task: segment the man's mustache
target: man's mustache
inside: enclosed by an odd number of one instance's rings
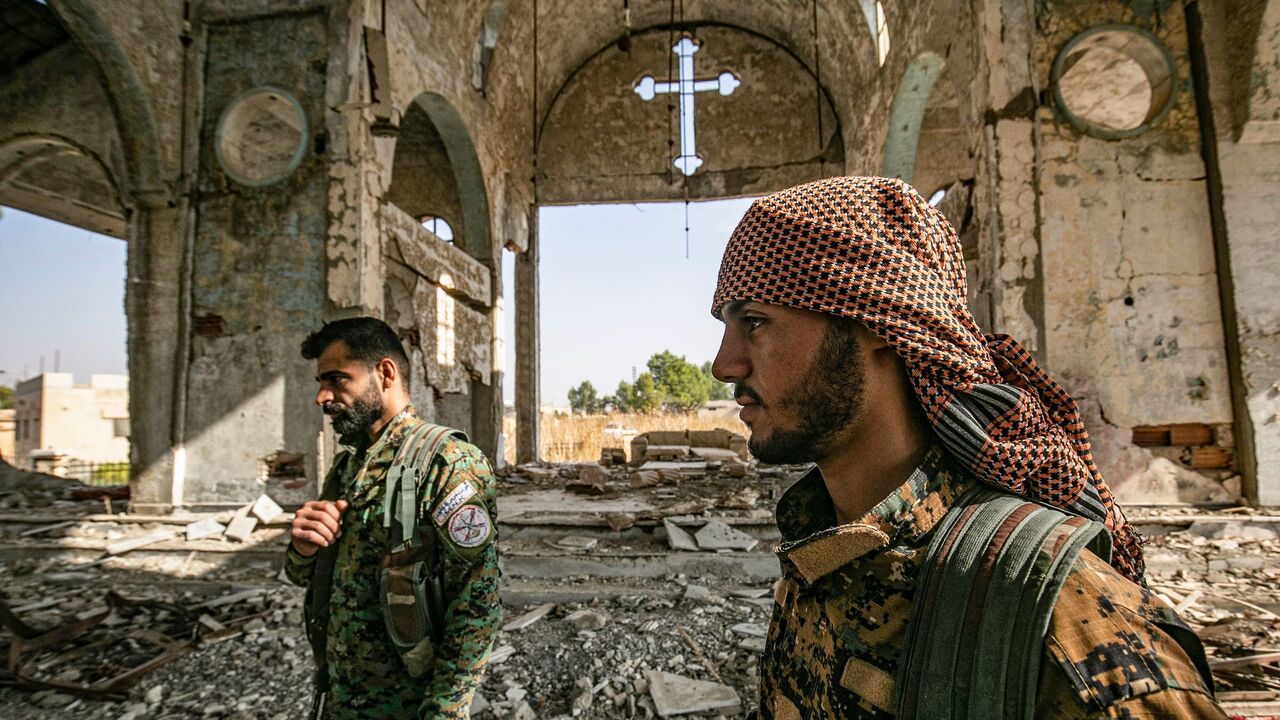
[[[348,410],[347,406],[341,403],[332,402],[322,404],[322,412],[327,415],[331,415]]]
[[[766,407],[761,396],[753,389],[743,383],[734,384],[734,397],[735,401],[744,397],[750,399],[764,408]]]

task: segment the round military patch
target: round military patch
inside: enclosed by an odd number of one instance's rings
[[[449,519],[448,530],[450,539],[460,547],[471,548],[480,546],[489,538],[492,528],[492,521],[484,508],[476,505],[466,505],[461,508]]]

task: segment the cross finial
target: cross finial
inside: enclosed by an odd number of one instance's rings
[[[675,166],[686,176],[692,175],[703,163],[703,159],[697,154],[694,115],[694,93],[716,90],[722,96],[730,96],[741,83],[735,73],[728,71],[723,72],[713,79],[694,79],[693,56],[700,48],[701,42],[687,34],[682,34],[671,50],[679,59],[679,78],[677,82],[659,82],[651,75],[645,75],[632,87],[642,100],[650,101],[660,94],[679,93],[681,137],[681,154],[674,161]]]

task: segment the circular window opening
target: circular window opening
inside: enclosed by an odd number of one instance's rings
[[[215,150],[219,162],[230,177],[245,185],[260,186],[280,181],[294,170],[301,161],[306,147],[307,125],[302,107],[292,95],[280,89],[264,87],[248,91],[232,101],[219,120],[215,137]]]
[[[1106,139],[1132,137],[1142,133],[1161,120],[1173,104],[1176,74],[1172,57],[1158,39],[1143,29],[1127,25],[1106,25],[1088,29],[1069,40],[1056,57],[1051,73],[1051,82],[1056,104],[1072,125],[1089,135]]]

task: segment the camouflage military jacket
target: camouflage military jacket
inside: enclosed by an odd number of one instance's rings
[[[498,589],[499,576],[496,543],[495,484],[489,464],[481,452],[471,444],[455,439],[447,440],[430,469],[420,511],[420,526],[434,528],[440,538],[443,557],[443,587],[447,604],[443,636],[431,674],[418,678],[411,676],[387,632],[382,613],[378,565],[388,550],[388,533],[383,524],[385,475],[407,431],[420,423],[411,405],[390,422],[378,439],[368,448],[354,448],[337,455],[328,480],[336,481],[349,505],[343,516],[330,594],[326,655],[329,675],[329,718],[467,718],[501,617]],[[285,573],[294,584],[307,586],[315,565],[315,556],[306,559],[289,547]]]
[[[777,520],[783,540],[777,550],[783,574],[775,589],[775,605],[761,666],[760,717],[765,719],[894,718],[896,677],[913,606],[914,592],[934,526],[972,482],[935,447],[909,480],[855,523],[836,525],[834,506],[817,468],[790,487],[778,503]],[[1225,718],[1191,660],[1177,643],[1154,624],[1155,620],[1179,622],[1173,612],[1148,591],[1121,578],[1108,564],[1086,551],[1070,572],[1052,616],[1041,667],[1036,716],[1056,718]]]

